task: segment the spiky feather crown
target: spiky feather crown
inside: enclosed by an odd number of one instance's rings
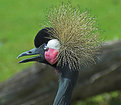
[[[87,62],[95,62],[95,60],[94,56],[98,53],[99,45],[99,34],[96,24],[95,18],[89,17],[91,16],[87,13],[89,12],[84,12],[80,13],[79,9],[73,9],[70,4],[64,5],[66,4],[62,4],[59,8],[56,8],[52,9],[48,16],[49,22],[49,23],[53,29],[54,30],[49,30],[49,33],[51,33],[51,39],[58,39],[60,43],[61,46],[60,47],[58,57],[58,65],[63,66],[68,64],[70,69],[80,68],[80,65],[87,64],[89,63]]]

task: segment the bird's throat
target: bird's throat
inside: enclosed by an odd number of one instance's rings
[[[70,105],[71,101],[72,92],[77,80],[78,76],[78,71],[72,71],[68,70],[70,71],[66,70],[68,71],[58,71],[59,79],[59,86],[57,94],[55,98],[54,103],[53,105]]]

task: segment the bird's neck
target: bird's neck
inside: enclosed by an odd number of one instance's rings
[[[77,80],[78,76],[78,71],[65,70],[65,68],[62,72],[62,70],[58,72],[59,78],[59,86],[57,94],[55,98],[54,103],[53,105],[70,105],[71,101],[72,92]]]

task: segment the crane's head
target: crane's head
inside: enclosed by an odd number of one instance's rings
[[[22,63],[32,61],[36,61],[44,63],[55,64],[56,62],[57,66],[63,67],[68,66],[70,70],[71,69],[76,69],[80,68],[80,65],[86,65],[89,63],[95,63],[95,58],[98,53],[99,55],[100,43],[100,33],[98,30],[95,18],[91,17],[90,16],[87,11],[80,13],[79,9],[74,9],[69,5],[63,5],[58,8],[51,10],[48,16],[49,23],[51,28],[45,28],[39,31],[34,40],[35,48],[19,55],[18,57],[29,55],[33,55],[38,54],[38,56],[34,56],[36,57],[26,59],[19,62]]]
[[[56,63],[57,61],[57,57],[59,52],[60,46],[60,42],[56,39],[49,39],[50,35],[50,32],[48,32],[52,30],[52,28],[45,28],[41,30],[37,33],[37,34],[34,40],[35,48],[32,49],[28,51],[21,53],[18,57],[18,58],[24,56],[33,55],[37,55],[37,56],[25,59],[19,62],[20,63],[24,63],[32,61],[36,61],[38,62],[50,64],[52,65]]]

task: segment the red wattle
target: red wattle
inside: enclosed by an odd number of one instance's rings
[[[46,51],[45,52],[45,59],[51,64],[55,64],[57,60],[58,50],[50,48]]]

